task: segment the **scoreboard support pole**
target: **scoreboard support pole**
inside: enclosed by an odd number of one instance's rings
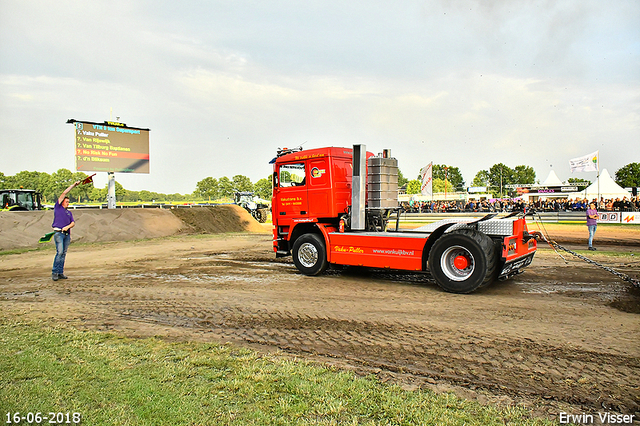
[[[115,172],[108,172],[108,184],[107,201],[107,205],[108,209],[116,209],[116,202],[115,179]]]

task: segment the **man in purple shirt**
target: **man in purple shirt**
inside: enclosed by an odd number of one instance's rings
[[[593,238],[595,234],[597,226],[598,213],[597,212],[595,203],[589,203],[589,207],[586,212],[587,224],[588,229],[589,233],[588,246],[588,250],[596,251],[596,248],[592,246]]]
[[[54,259],[52,271],[52,278],[55,282],[59,279],[67,279],[63,272],[67,250],[71,240],[70,231],[75,225],[74,219],[72,214],[68,209],[69,203],[69,199],[67,195],[71,190],[82,182],[78,181],[68,187],[59,197],[54,207],[54,218],[52,226],[55,233],[53,237],[56,247],[56,255]]]

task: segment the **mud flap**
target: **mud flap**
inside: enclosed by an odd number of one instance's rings
[[[498,276],[499,279],[505,279],[513,275],[520,273],[522,268],[524,268],[531,264],[533,260],[534,253],[532,253],[523,258],[516,259],[507,263],[505,263],[501,271]]]

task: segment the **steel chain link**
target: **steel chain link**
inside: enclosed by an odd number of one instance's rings
[[[603,265],[596,261],[585,256],[579,254],[569,249],[562,246],[556,242],[547,240],[548,243],[552,245],[556,248],[562,250],[571,254],[585,261],[586,262],[594,265],[617,276],[623,280],[628,282],[635,286],[635,287],[640,288],[640,281],[620,272],[617,271],[612,268]]]
[[[563,246],[552,240],[549,240],[544,233],[539,233],[544,240],[555,249],[561,250],[571,254],[576,257],[596,266],[617,276],[623,280],[628,282],[637,288],[640,288],[640,281],[620,272],[617,271],[612,268],[605,266],[594,260],[582,255],[575,252]],[[541,218],[538,214],[538,218],[543,229],[544,229]],[[536,212],[533,213],[534,221]],[[557,251],[555,252],[562,257]]]

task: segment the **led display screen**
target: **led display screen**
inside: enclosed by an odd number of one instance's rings
[[[71,119],[66,122],[75,125],[75,148],[76,170],[86,172],[149,173],[149,129],[145,129],[130,127],[122,123],[106,121],[102,123],[96,123]]]

